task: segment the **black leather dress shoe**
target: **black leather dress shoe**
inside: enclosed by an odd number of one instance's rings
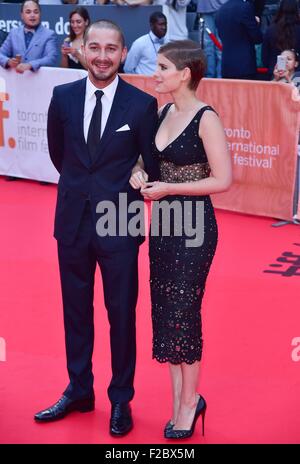
[[[110,422],[110,434],[116,437],[123,436],[127,434],[133,427],[133,423],[131,413],[131,409],[129,403],[116,403],[112,405],[111,415]]]
[[[71,412],[73,411],[88,412],[94,410],[95,406],[95,400],[93,396],[88,398],[77,400],[73,400],[63,395],[55,404],[46,409],[39,412],[35,414],[34,419],[39,422],[48,422],[57,420],[61,419]]]

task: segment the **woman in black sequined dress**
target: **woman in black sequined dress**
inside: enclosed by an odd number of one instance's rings
[[[144,198],[154,201],[153,206],[150,239],[150,267],[153,331],[153,357],[160,362],[169,362],[173,394],[173,416],[164,429],[165,438],[187,438],[193,434],[196,421],[202,414],[203,425],[206,406],[204,398],[197,394],[199,363],[202,353],[201,306],[206,281],[216,248],[218,235],[214,211],[209,195],[228,189],[231,182],[231,161],[227,152],[224,131],[216,112],[211,107],[196,99],[196,89],[205,71],[205,59],[198,43],[190,41],[174,41],[161,47],[158,56],[158,64],[155,76],[157,93],[171,93],[174,102],[166,105],[160,110],[159,124],[153,146],[153,154],[158,159],[160,170],[159,182],[145,182],[147,176],[140,165],[135,167],[130,183],[135,188],[140,188]]]

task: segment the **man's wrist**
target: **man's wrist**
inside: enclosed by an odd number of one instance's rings
[[[135,166],[134,166],[132,170],[132,174],[134,174],[138,172],[144,173],[144,170],[140,167],[142,166],[137,165]]]

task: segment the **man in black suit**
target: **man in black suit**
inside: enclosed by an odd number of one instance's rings
[[[255,11],[253,2],[244,0],[228,0],[218,11],[216,15],[216,23],[223,47],[222,56],[222,77],[235,79],[256,79],[256,59],[255,44],[262,43],[262,35],[258,22],[258,18],[255,17]]]
[[[156,167],[151,156],[151,143],[157,121],[157,102],[153,97],[126,83],[116,74],[120,65],[127,58],[123,34],[119,27],[111,21],[100,20],[90,26],[85,35],[83,49],[88,69],[88,78],[55,87],[48,115],[48,138],[50,155],[53,163],[60,173],[54,235],[57,240],[63,302],[67,360],[70,383],[58,402],[35,415],[36,420],[42,422],[56,420],[75,410],[86,412],[94,409],[94,399],[92,361],[94,335],[93,308],[94,275],[97,262],[100,268],[103,281],[104,297],[110,325],[112,378],[107,392],[112,405],[110,425],[110,433],[116,436],[123,435],[130,431],[133,425],[129,403],[134,395],[133,385],[136,355],[135,326],[135,310],[138,288],[137,262],[139,245],[144,237],[122,232],[108,235],[99,232],[100,210],[103,218],[111,204],[116,210],[115,218],[109,216],[108,221],[128,224],[130,217],[127,208],[119,208],[119,193],[126,199],[128,204],[141,198],[137,190],[132,189],[129,183],[132,170],[141,154],[147,170],[155,178]]]

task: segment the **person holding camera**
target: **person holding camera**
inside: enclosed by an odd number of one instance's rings
[[[58,55],[55,32],[41,25],[41,9],[39,3],[33,0],[25,0],[21,6],[21,18],[24,24],[17,28],[13,28],[0,48],[0,65],[5,68],[13,68],[19,73],[23,73],[28,70],[36,71],[42,66],[54,66],[56,62]]]
[[[70,12],[69,18],[70,24],[70,32],[68,37],[66,37],[62,45],[61,50],[62,57],[61,62],[61,67],[67,68],[80,69],[86,69],[86,65],[84,56],[81,51],[81,49],[83,42],[83,37],[86,29],[90,23],[90,19],[89,14],[86,8],[82,7],[79,7]]]
[[[272,23],[265,32],[262,47],[262,58],[264,66],[268,68],[268,73],[269,79],[272,79],[273,71],[276,64],[277,56],[286,50],[294,49],[300,54],[300,21],[298,0],[282,0]]]
[[[296,72],[299,65],[299,55],[296,50],[292,49],[287,49],[282,52],[277,58],[277,62],[273,71],[274,79],[272,80],[279,82],[291,83],[295,85],[298,89],[300,85],[300,72]]]

